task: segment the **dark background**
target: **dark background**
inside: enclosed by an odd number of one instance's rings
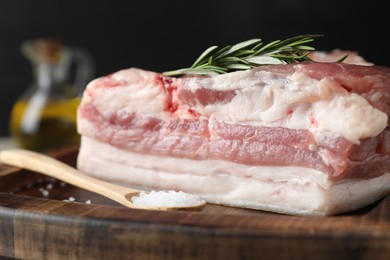
[[[307,0],[229,1],[117,1],[69,0],[65,1],[43,0],[0,0],[0,136],[7,135],[9,115],[12,104],[32,80],[31,64],[20,53],[20,46],[24,40],[41,37],[57,37],[62,39],[65,44],[72,46],[79,46],[89,50],[96,64],[94,77],[111,73],[117,70],[130,67],[137,67],[160,72],[189,66],[203,50],[212,45],[222,46],[257,37],[261,38],[266,42],[301,34],[323,34],[324,38],[317,39],[313,45],[318,50],[346,49],[357,51],[369,61],[384,66],[390,66],[390,62],[388,32],[388,15],[384,6],[387,1],[363,1],[360,5],[353,1],[332,0],[322,1]]]

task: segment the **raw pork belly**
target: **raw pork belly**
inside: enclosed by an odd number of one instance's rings
[[[211,203],[256,209],[295,215],[320,216],[331,215],[354,210],[368,205],[384,197],[390,190],[390,132],[387,126],[390,113],[390,68],[375,66],[366,66],[343,63],[308,62],[295,64],[262,66],[250,70],[212,76],[185,76],[178,78],[167,77],[157,73],[134,68],[119,71],[111,75],[96,79],[87,86],[78,113],[78,129],[82,139],[78,160],[78,169],[96,177],[124,185],[148,189],[179,190],[199,195]]]

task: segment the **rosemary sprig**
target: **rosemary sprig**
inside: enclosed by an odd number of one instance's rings
[[[261,39],[253,39],[238,43],[234,45],[229,45],[219,49],[219,46],[212,46],[205,50],[198,58],[191,67],[162,73],[168,76],[179,76],[185,74],[221,74],[239,70],[247,70],[257,66],[273,64],[285,64],[312,60],[307,55],[316,49],[305,44],[313,42],[315,38],[321,37],[323,35],[301,35],[281,40],[276,40],[265,45]]]

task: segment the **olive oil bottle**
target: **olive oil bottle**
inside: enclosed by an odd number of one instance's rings
[[[79,144],[80,138],[76,126],[77,110],[82,92],[84,87],[92,77],[92,60],[85,51],[71,49],[66,47],[57,39],[38,39],[25,42],[22,46],[22,50],[25,55],[31,62],[33,69],[33,82],[15,103],[11,111],[10,126],[10,131],[19,146],[23,148],[38,151],[45,151],[73,144]]]
[[[42,151],[72,144],[79,144],[79,136],[76,130],[76,113],[79,102],[79,98],[74,98],[70,100],[54,101],[48,102],[34,114],[30,113],[30,116],[26,117],[27,111],[32,111],[27,100],[20,100],[15,103],[12,112],[10,128],[11,128],[11,133],[15,138],[19,146],[25,148],[38,151]]]

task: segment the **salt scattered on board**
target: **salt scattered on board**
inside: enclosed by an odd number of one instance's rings
[[[170,207],[175,207],[190,206],[199,204],[203,202],[201,198],[195,195],[186,193],[181,191],[177,192],[173,190],[167,191],[152,191],[148,193],[142,191],[138,196],[132,197],[132,202],[137,205],[151,206]]]

